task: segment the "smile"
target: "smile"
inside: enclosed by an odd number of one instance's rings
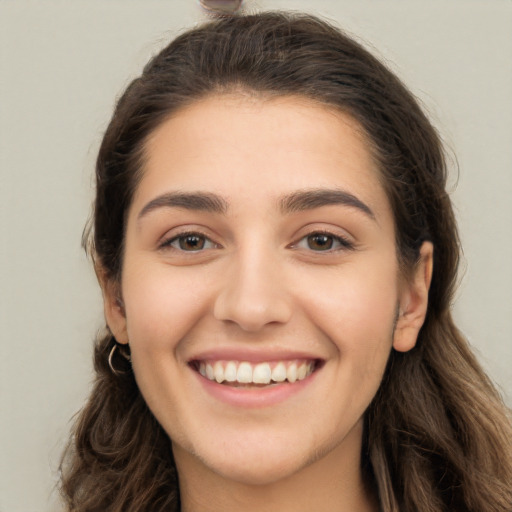
[[[207,379],[221,384],[234,386],[245,385],[266,385],[285,382],[292,383],[304,380],[312,374],[317,367],[317,360],[299,360],[277,361],[252,363],[247,361],[225,360],[210,361],[195,361],[193,365],[194,369]]]

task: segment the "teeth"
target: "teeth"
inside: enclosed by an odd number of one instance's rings
[[[241,362],[238,368],[237,375],[237,381],[241,383],[251,383],[253,378],[253,374],[252,367],[249,362]]]
[[[306,363],[304,363],[300,365],[297,370],[297,378],[298,380],[302,380],[306,377],[307,371],[307,367]]]
[[[271,380],[271,371],[269,363],[260,363],[254,367],[252,379],[253,383],[264,384],[269,384]]]
[[[221,363],[219,361],[215,363],[213,368],[215,380],[219,383],[223,382],[225,380],[224,373],[224,369]]]
[[[287,380],[292,383],[296,381],[297,379],[297,366],[294,362],[288,366],[287,371]]]
[[[275,363],[263,362],[253,365],[249,362],[227,361],[216,361],[214,362],[200,362],[198,366],[198,370],[201,375],[209,380],[219,383],[227,382],[228,383],[253,384],[267,385],[273,383],[281,383],[285,381],[292,383],[303,380],[313,372],[315,366],[313,361],[282,361]]]
[[[271,377],[273,381],[278,382],[282,382],[286,380],[286,367],[283,362],[279,362],[274,368],[272,371]]]
[[[228,382],[234,382],[236,381],[237,373],[237,366],[235,362],[231,361],[227,363],[226,368],[224,374],[225,380]]]

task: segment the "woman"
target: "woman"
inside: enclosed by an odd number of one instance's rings
[[[69,510],[200,511],[230,510],[471,511],[509,511],[512,507],[512,434],[508,412],[453,323],[450,310],[459,254],[458,237],[450,201],[445,191],[446,168],[439,138],[411,95],[393,74],[351,39],[313,17],[268,13],[215,21],[181,35],[152,60],[122,96],[103,140],[97,162],[97,197],[88,245],[103,292],[108,331],[97,342],[95,356],[97,379],[88,404],[79,417],[63,469],[63,491]]]

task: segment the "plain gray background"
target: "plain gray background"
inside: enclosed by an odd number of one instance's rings
[[[80,250],[80,238],[92,198],[92,174],[96,150],[118,94],[154,52],[181,30],[205,19],[196,0],[68,0],[54,1],[0,0],[0,251],[1,399],[0,512],[46,512],[60,510],[52,491],[58,477],[57,469],[62,447],[68,433],[70,418],[82,405],[92,380],[91,349],[95,332],[103,325],[100,296],[91,267]],[[361,39],[391,66],[421,100],[460,166],[459,180],[454,172],[451,183],[465,251],[464,274],[455,309],[457,321],[472,343],[484,365],[512,404],[512,3],[508,0],[382,0],[244,1],[249,10],[276,8],[306,10],[325,16]]]

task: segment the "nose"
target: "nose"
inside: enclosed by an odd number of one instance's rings
[[[233,264],[222,280],[222,286],[216,298],[214,306],[214,315],[217,320],[236,324],[243,330],[249,332],[256,332],[270,324],[284,324],[290,320],[292,313],[291,298],[284,283],[275,258],[271,255],[249,250],[245,257],[241,255]]]

